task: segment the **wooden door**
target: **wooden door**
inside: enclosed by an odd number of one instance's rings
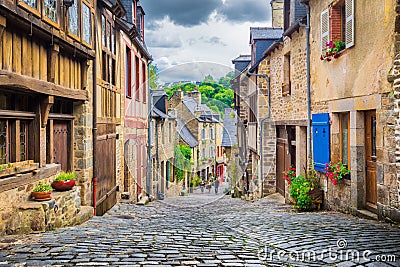
[[[97,136],[96,159],[96,164],[98,183],[97,188],[97,192],[96,215],[102,215],[117,203],[116,194],[117,189],[116,182],[116,134],[105,134],[107,135]]]
[[[369,111],[365,113],[365,140],[366,174],[366,208],[376,213],[377,207],[377,192],[376,169],[376,159],[377,161],[376,152],[376,111]]]
[[[285,161],[286,147],[284,142],[280,142],[278,138],[277,147],[277,152],[276,177],[276,188],[277,192],[281,194],[283,197],[285,194],[285,183],[283,171],[285,170]]]
[[[70,121],[60,121],[54,120],[53,125],[53,158],[52,162],[54,163],[61,164],[61,168],[63,171],[67,171],[71,169],[69,164],[70,146],[69,139],[70,141],[70,132],[69,127]]]

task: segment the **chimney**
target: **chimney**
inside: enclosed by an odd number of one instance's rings
[[[189,97],[197,101],[197,103],[201,104],[201,94],[198,90],[196,86],[192,92],[188,92],[188,97]]]
[[[273,0],[271,1],[272,13],[272,27],[277,28],[283,28],[284,26],[284,1],[282,0]]]

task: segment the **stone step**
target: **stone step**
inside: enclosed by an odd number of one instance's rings
[[[373,220],[377,221],[378,219],[378,215],[369,211],[364,209],[359,209],[361,210],[357,210],[355,215],[362,218],[366,219]]]

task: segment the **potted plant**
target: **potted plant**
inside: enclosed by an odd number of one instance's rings
[[[335,185],[336,185],[340,182],[345,178],[349,176],[350,172],[350,170],[348,170],[347,166],[340,161],[339,161],[336,163],[331,162],[326,164],[325,173],[326,177]]]
[[[51,185],[55,190],[60,191],[67,191],[72,189],[75,185],[75,173],[73,172],[61,172],[54,180]]]
[[[320,188],[319,179],[314,169],[310,169],[303,174],[298,176],[291,179],[290,188],[290,195],[293,199],[295,203],[295,208],[299,210],[306,211],[315,209],[319,210],[323,201],[323,190]]]
[[[31,193],[34,200],[40,201],[51,200],[52,196],[51,198],[52,189],[53,189],[49,184],[45,183],[39,182],[39,184],[34,188],[32,193]]]

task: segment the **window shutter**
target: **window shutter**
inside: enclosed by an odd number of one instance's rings
[[[346,19],[345,32],[345,36],[346,48],[348,48],[354,46],[354,30],[355,32],[354,23],[354,0],[346,0],[345,3],[345,13]]]
[[[326,43],[329,42],[329,26],[330,28],[329,21],[329,9],[325,9],[321,14],[321,50],[322,54],[325,54],[327,48],[326,47]]]
[[[312,128],[313,134],[312,138],[313,144],[314,169],[323,173],[327,163],[331,162],[330,161],[330,121],[328,112],[321,114],[312,114]]]

